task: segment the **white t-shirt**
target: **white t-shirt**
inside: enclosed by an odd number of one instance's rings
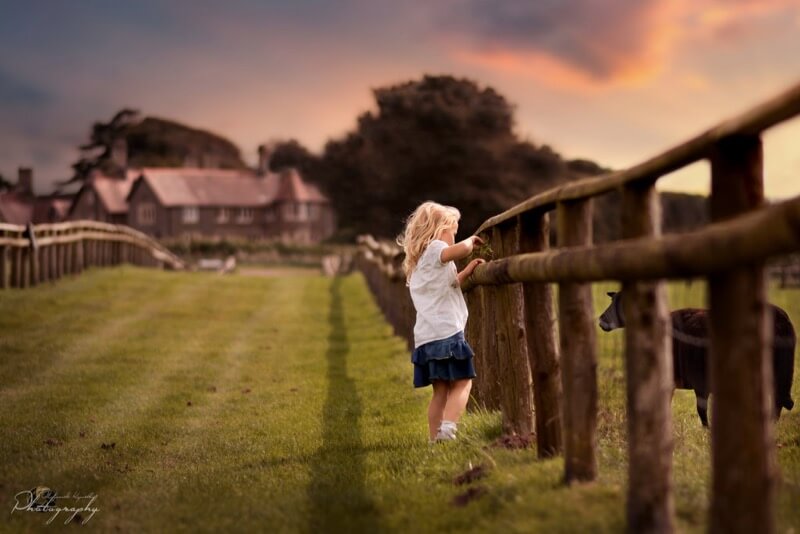
[[[412,300],[416,310],[416,321],[414,329],[415,348],[428,342],[447,338],[464,329],[468,316],[468,309],[461,289],[457,282],[457,269],[454,261],[441,263],[441,251],[450,245],[441,240],[432,240],[423,252],[409,280],[409,287]]]

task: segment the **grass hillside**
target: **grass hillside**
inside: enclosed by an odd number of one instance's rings
[[[335,279],[281,272],[280,276],[221,276],[205,273],[172,273],[127,266],[90,270],[78,277],[0,295],[0,458],[0,500],[6,508],[0,519],[1,532],[36,532],[56,528],[72,514],[65,511],[46,524],[53,513],[10,512],[18,492],[42,485],[62,494],[95,495],[96,514],[80,513],[92,529],[145,532],[296,531],[404,531],[618,532],[623,530],[625,469],[623,383],[619,331],[601,338],[600,479],[592,484],[571,488],[561,486],[563,460],[538,461],[533,449],[509,450],[490,446],[500,432],[500,414],[473,411],[463,419],[461,441],[428,446],[425,414],[431,389],[413,389],[411,364],[403,341],[391,334],[359,273]],[[707,505],[709,434],[700,427],[689,391],[675,393],[675,490],[679,527],[687,532],[704,530]],[[800,529],[800,410],[783,416],[778,427],[782,476],[778,514],[780,533]],[[778,294],[800,325],[800,296],[796,291]],[[486,476],[457,486],[453,478],[478,465]],[[674,285],[675,300],[703,297],[697,288]],[[602,310],[601,292],[611,286],[597,286],[595,305]],[[800,401],[797,378],[793,398]]]

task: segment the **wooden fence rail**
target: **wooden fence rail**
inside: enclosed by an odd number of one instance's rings
[[[183,269],[184,265],[180,259],[150,236],[126,226],[88,220],[24,226],[0,223],[0,289],[30,287],[68,275],[76,274],[91,266],[106,266],[124,263],[170,269]]]
[[[710,333],[709,369],[712,392],[712,484],[709,526],[712,532],[775,532],[773,508],[777,473],[770,398],[772,328],[766,293],[766,259],[800,251],[800,197],[769,206],[763,201],[762,131],[800,114],[800,84],[778,96],[630,169],[572,182],[537,195],[485,221],[475,232],[492,244],[493,260],[478,266],[464,287],[470,315],[465,337],[476,350],[476,365],[480,370],[473,392],[478,403],[502,410],[505,431],[529,432],[534,413],[538,454],[543,457],[564,453],[566,483],[594,480],[597,475],[595,428],[597,424],[596,328],[590,283],[603,280],[621,280],[624,289],[626,396],[628,456],[627,527],[631,532],[670,532],[674,530],[671,407],[672,374],[671,337],[665,280],[702,275],[709,281]],[[705,158],[711,163],[711,224],[690,233],[662,236],[656,181],[664,175]],[[358,264],[389,321],[412,345],[414,313],[401,270],[402,252],[395,246],[361,235]],[[622,193],[622,241],[592,245],[592,198],[615,189]],[[549,212],[556,210],[558,248],[548,250]],[[558,284],[558,318],[554,318],[551,282]]]

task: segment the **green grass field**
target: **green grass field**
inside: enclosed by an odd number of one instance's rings
[[[99,509],[85,526],[102,531],[160,532],[263,531],[403,531],[618,532],[624,529],[625,446],[624,393],[621,332],[597,333],[600,344],[599,480],[573,489],[561,485],[563,460],[537,461],[535,451],[487,447],[500,433],[500,414],[472,411],[462,420],[460,442],[427,445],[426,410],[431,388],[414,390],[408,351],[381,316],[360,274],[334,279],[282,272],[275,276],[221,276],[205,273],[171,273],[125,266],[90,270],[79,277],[27,290],[0,292],[0,504],[0,532],[44,531],[60,527],[71,513],[63,512],[47,525],[52,513],[12,512],[17,493],[42,484],[64,495],[98,495],[92,505]],[[678,526],[683,531],[703,531],[708,503],[709,434],[700,427],[691,392],[678,391],[673,404],[676,443],[674,473]],[[800,530],[800,409],[782,416],[777,432],[782,479],[779,488],[778,516],[780,533]],[[671,285],[672,307],[703,303],[700,286]],[[775,292],[774,297],[800,326],[800,291]],[[454,485],[453,477],[481,464],[489,475],[466,485]],[[613,284],[597,284],[595,304],[599,314],[608,300],[604,293]],[[453,498],[471,489],[478,495],[464,506],[452,505]],[[797,377],[792,396],[800,402],[800,381]],[[76,507],[79,500],[57,504]]]

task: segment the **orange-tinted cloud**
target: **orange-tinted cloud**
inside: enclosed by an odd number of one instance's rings
[[[514,1],[490,4],[480,0],[469,0],[470,9],[465,9],[445,23],[445,37],[454,57],[462,62],[493,70],[533,77],[546,84],[578,90],[607,89],[611,87],[640,85],[652,80],[670,64],[678,46],[687,41],[700,42],[743,39],[767,25],[770,16],[786,13],[794,17],[799,11],[799,0],[764,0],[732,2],[728,0],[624,0],[611,3],[591,0],[564,0],[559,3]]]

